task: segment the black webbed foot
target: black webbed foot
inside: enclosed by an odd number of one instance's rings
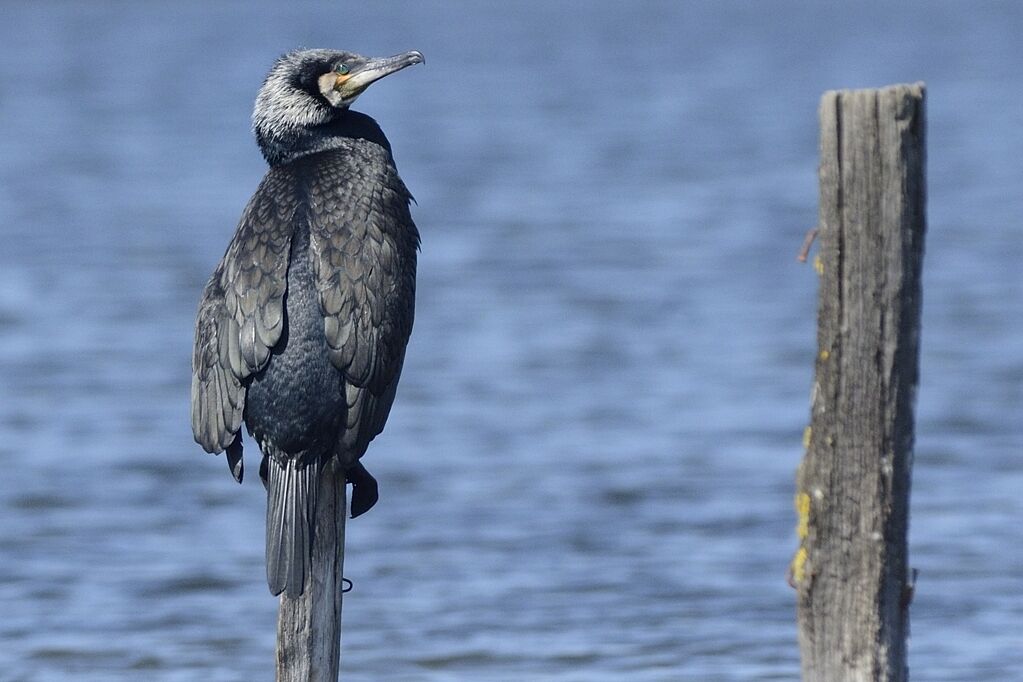
[[[356,518],[373,507],[378,500],[378,485],[376,480],[365,468],[362,464],[358,462],[345,471],[346,482],[353,485],[351,504],[351,517]]]

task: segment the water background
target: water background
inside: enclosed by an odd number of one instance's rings
[[[196,300],[265,168],[248,130],[252,101],[272,58],[294,46],[343,47],[372,55],[420,48],[429,62],[374,86],[358,103],[388,132],[423,235],[417,319],[396,408],[365,461],[381,482],[381,504],[349,526],[345,573],[356,585],[344,603],[344,680],[541,680],[570,681],[791,680],[799,677],[793,595],[784,578],[795,543],[792,498],[808,404],[814,349],[816,275],[793,257],[816,216],[817,104],[823,90],[925,80],[929,86],[929,204],[918,434],[911,517],[911,564],[922,571],[911,617],[910,669],[915,680],[1023,680],[1023,7],[1020,3],[535,2],[6,2],[0,32],[0,680],[271,680],[276,606],[263,581],[263,494],[248,445],[249,480],[237,487],[224,464],[192,443],[188,412],[190,346]]]

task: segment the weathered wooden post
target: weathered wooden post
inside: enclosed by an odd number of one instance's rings
[[[331,460],[321,475],[317,504],[311,564],[306,577],[303,594],[294,600],[285,593],[280,595],[276,653],[276,681],[281,682],[337,682],[339,673],[346,504],[345,473]]]
[[[911,586],[908,579],[907,530],[921,310],[921,269],[925,228],[925,124],[923,83],[872,90],[826,92],[821,100],[819,251],[814,263],[820,278],[816,371],[811,400],[811,424],[805,435],[806,454],[798,473],[796,501],[800,546],[792,562],[791,579],[798,592],[798,626],[804,680],[826,682],[907,680],[906,644]]]

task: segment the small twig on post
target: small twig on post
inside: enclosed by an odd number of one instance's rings
[[[346,503],[345,475],[334,459],[321,473],[317,502],[311,562],[308,566],[303,594],[295,599],[289,598],[285,592],[280,595],[276,655],[276,682],[337,682],[339,675],[342,595],[346,588],[342,577],[344,554]]]
[[[810,249],[818,234],[819,230],[816,226],[809,229],[806,234],[800,250],[797,256],[797,260],[801,263],[805,263],[808,257]]]
[[[818,317],[818,350],[811,408],[811,424],[804,437],[805,457],[799,469],[796,501],[800,544],[789,573],[798,593],[798,621],[804,681],[905,681],[908,675],[905,653],[909,619],[907,534],[921,309],[921,271],[925,225],[925,138],[924,85],[896,85],[879,90],[827,92],[821,102],[819,254],[814,266],[821,277]]]

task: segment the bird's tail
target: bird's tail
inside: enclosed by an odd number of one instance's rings
[[[311,558],[315,513],[321,465],[319,461],[304,464],[293,459],[281,463],[273,457],[267,457],[266,565],[268,582],[271,593],[275,596],[285,591],[293,599],[303,593],[305,578]]]

